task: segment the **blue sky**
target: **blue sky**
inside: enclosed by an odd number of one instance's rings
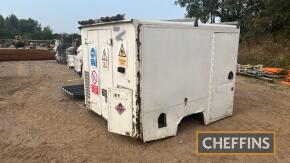
[[[174,4],[174,0],[142,0],[144,1],[136,0],[69,0],[0,0],[0,14],[6,17],[10,14],[14,13],[18,18],[31,18],[35,19],[43,25],[41,26],[50,25],[54,32],[64,32],[69,33],[78,32],[78,20],[83,20],[92,18],[95,19],[104,16],[111,16],[119,13],[126,14],[126,18],[149,19],[155,20],[170,19],[183,18],[185,14],[185,9],[179,7]]]

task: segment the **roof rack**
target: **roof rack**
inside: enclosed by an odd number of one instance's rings
[[[110,16],[104,17],[102,17],[98,19],[93,20],[93,19],[86,20],[82,21],[78,21],[78,24],[81,25],[85,25],[94,24],[106,22],[117,21],[124,20],[125,18],[125,14],[117,14],[117,15],[109,17]]]

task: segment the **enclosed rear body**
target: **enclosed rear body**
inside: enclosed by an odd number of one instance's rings
[[[235,26],[213,25],[201,25],[195,28],[192,23],[169,22],[163,21],[153,21],[128,20],[124,21],[103,23],[81,26],[81,30],[83,53],[83,61],[85,93],[85,101],[87,108],[104,117],[108,122],[108,131],[141,139],[145,142],[175,135],[180,122],[185,116],[197,113],[202,113],[206,124],[232,115],[234,93],[236,65],[239,35],[239,30]]]

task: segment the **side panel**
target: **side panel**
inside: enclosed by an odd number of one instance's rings
[[[188,28],[184,28],[144,26],[142,33],[143,38],[142,47],[142,83],[142,117],[143,135],[144,141],[158,139],[163,137],[175,135],[178,124],[183,117],[191,114],[201,112],[207,109],[208,105],[209,87],[209,76],[211,60],[211,50],[212,32],[198,29]],[[158,119],[163,112],[166,116],[166,125],[163,127],[159,127]]]
[[[210,95],[209,110],[209,122],[212,122],[228,116],[232,115],[233,110],[234,90],[235,82],[236,74],[235,76],[237,59],[238,48],[239,34],[237,33],[225,33],[219,32],[221,33],[214,33],[213,36],[213,60],[212,58],[213,63],[211,79]]]
[[[208,92],[210,65],[211,43],[211,32],[190,28],[186,29],[178,28],[167,28],[145,27],[143,36],[144,38],[144,42],[142,46],[143,50],[143,79],[144,83],[143,88],[144,94],[144,109],[142,110],[144,113],[153,111],[164,108],[169,108],[177,105],[184,104],[184,100],[186,97],[188,103],[198,100],[205,99],[208,97]]]

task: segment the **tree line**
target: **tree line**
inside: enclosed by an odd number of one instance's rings
[[[65,42],[71,43],[72,41],[76,39],[80,40],[80,35],[78,34],[66,34],[53,33],[53,30],[49,27],[51,26],[46,26],[42,27],[40,23],[36,20],[30,18],[26,19],[19,19],[16,15],[12,14],[13,15],[10,15],[5,18],[1,15],[0,16],[0,39],[14,39],[16,35],[17,36],[21,36],[23,39],[36,40],[45,40],[60,39],[64,41]]]
[[[30,19],[18,19],[16,15],[12,14],[13,15],[10,15],[5,18],[1,15],[0,16],[0,38],[3,39],[13,39],[18,35],[22,36],[25,40],[26,39],[45,40],[52,39],[55,37],[52,30],[49,26],[46,26],[42,28],[41,24],[37,21],[33,19],[29,18]]]
[[[176,0],[175,4],[180,6],[186,8],[186,17],[193,18],[200,21],[204,23],[214,23],[218,20],[222,22],[229,22],[238,21],[241,28],[241,36],[244,38],[250,38],[262,36],[266,34],[277,35],[283,35],[289,38],[290,34],[290,0]]]

